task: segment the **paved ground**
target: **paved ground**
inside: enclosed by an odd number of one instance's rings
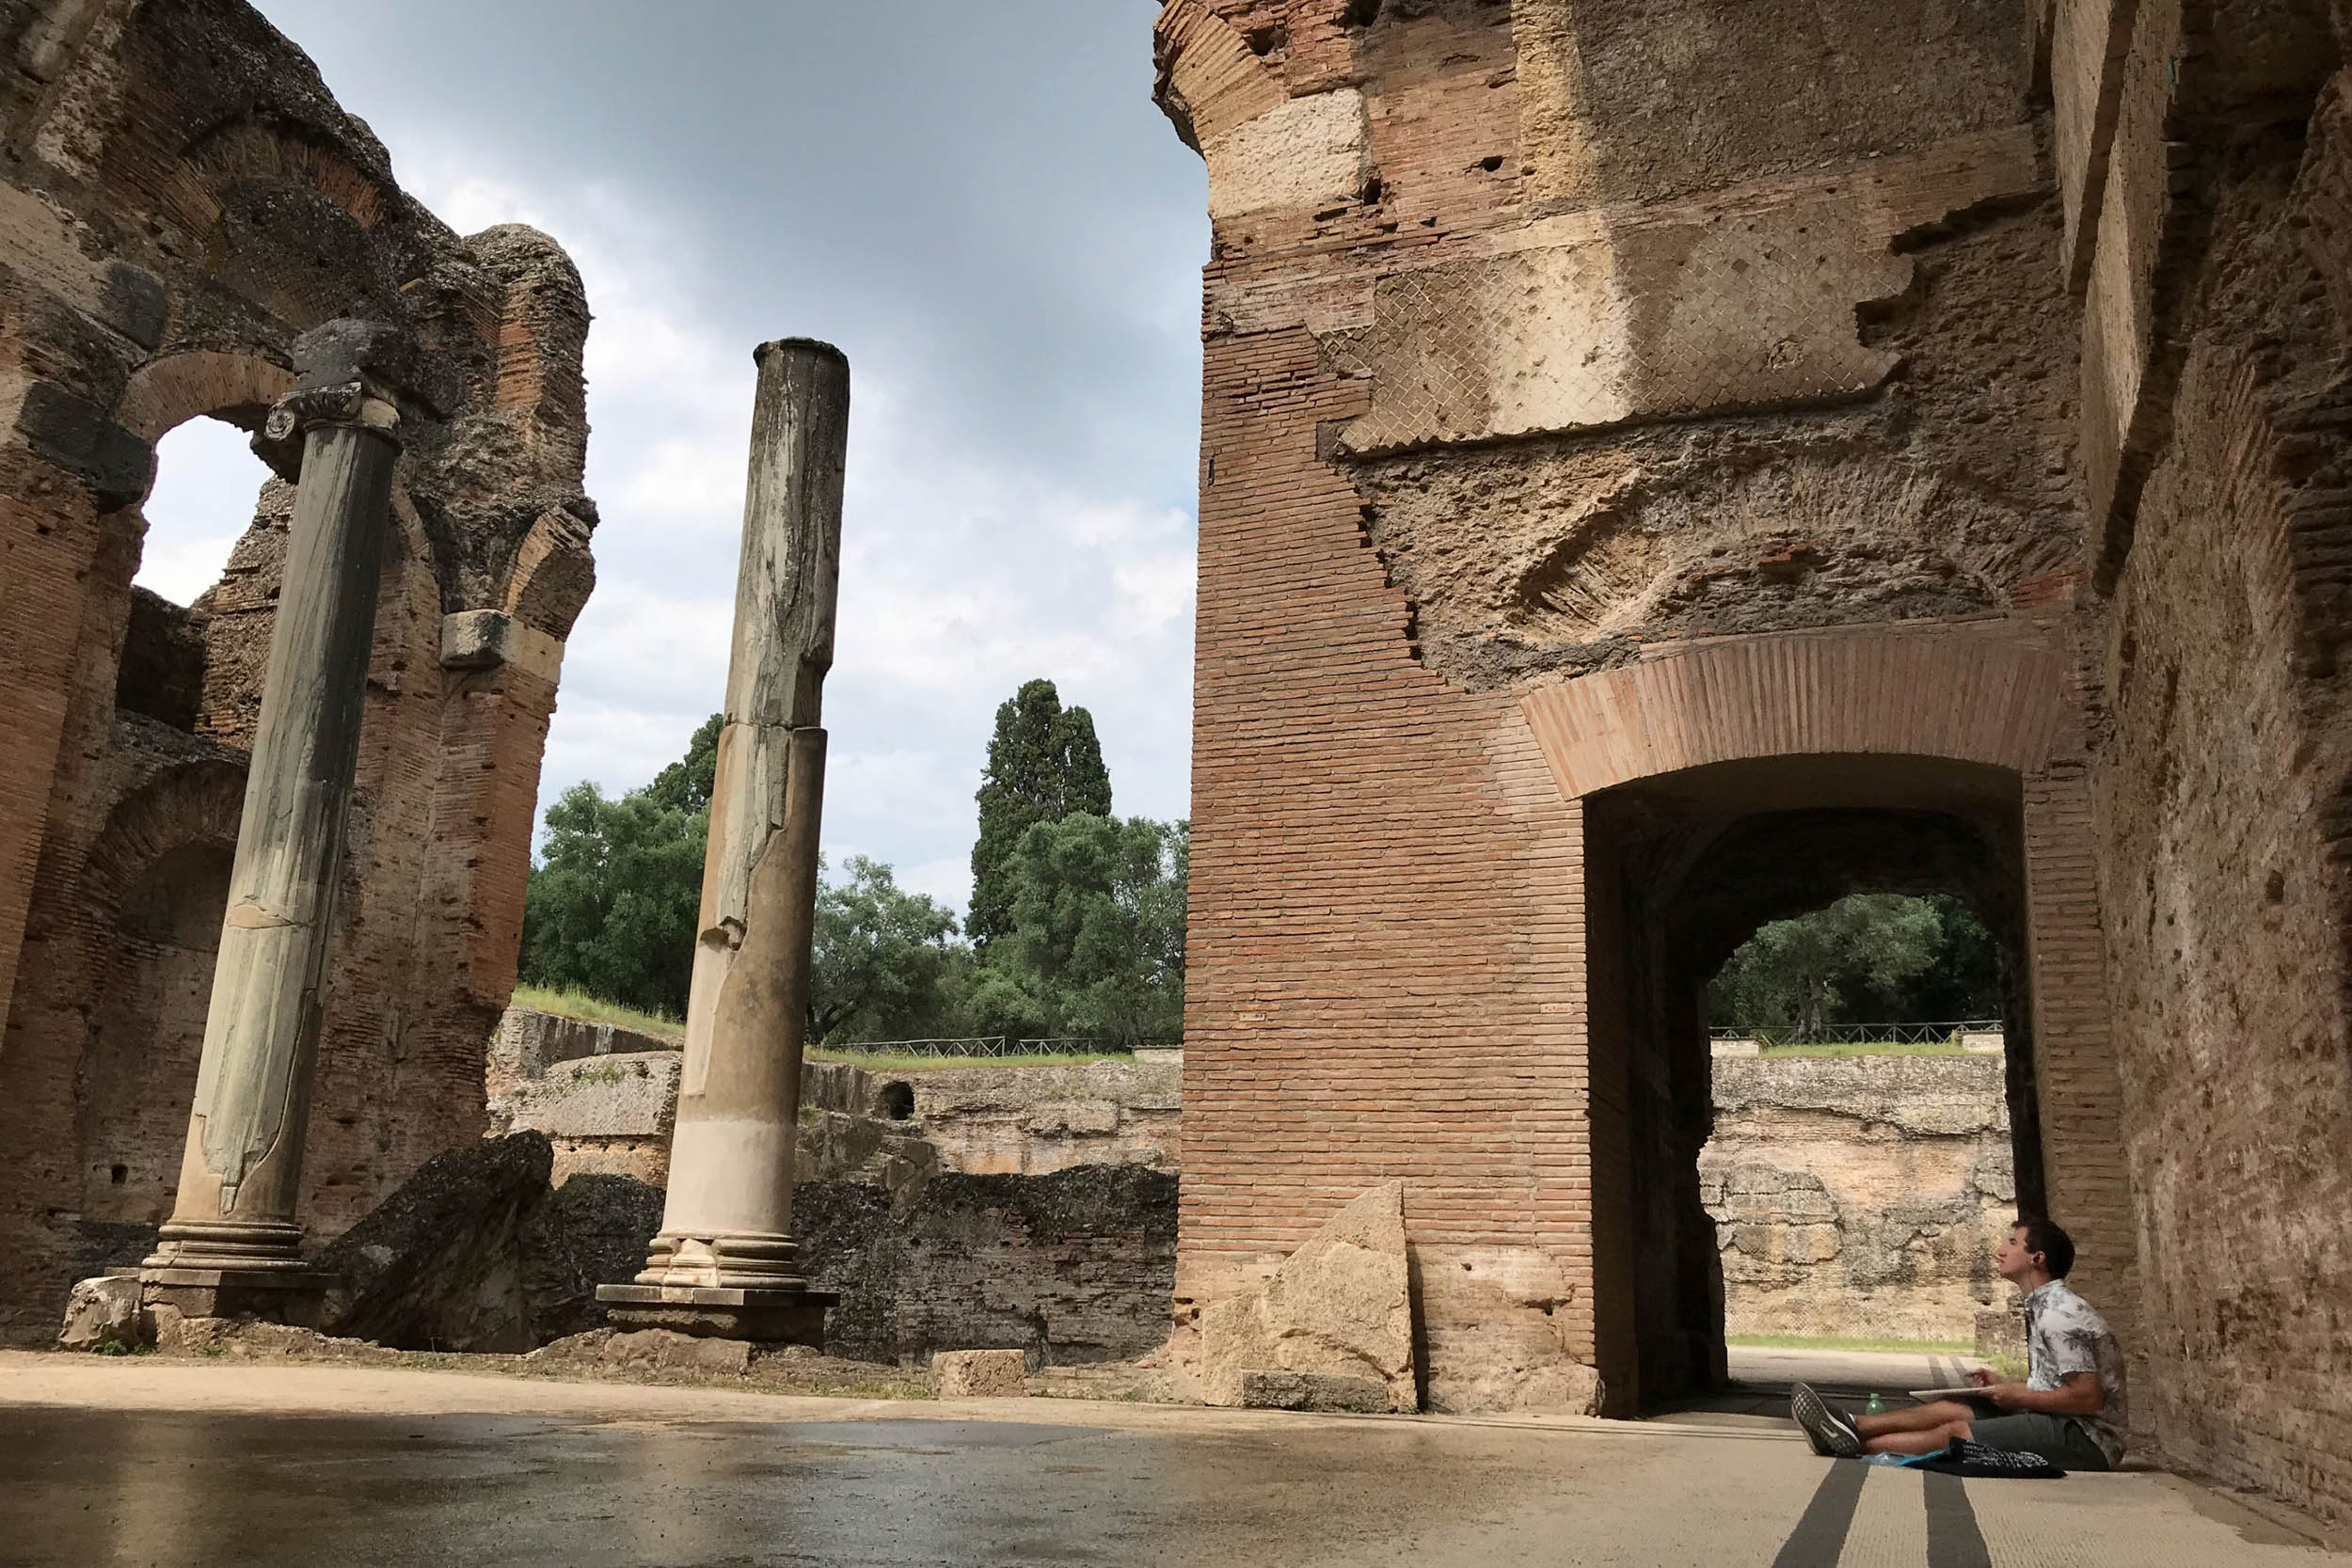
[[[2061,1563],[2079,1568],[2352,1568],[2263,1515],[2172,1478],[2140,1473],[2037,1482],[1964,1482],[1816,1459],[1784,1424],[1749,1413],[1649,1423],[1307,1417],[1073,1402],[859,1402],[393,1370],[0,1354],[0,1564],[500,1564],[1144,1565],[1659,1565],[1662,1568],[1988,1568]]]

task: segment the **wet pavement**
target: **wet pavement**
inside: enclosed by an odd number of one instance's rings
[[[1735,1568],[2001,1568],[2025,1564],[2352,1567],[2231,1501],[2161,1475],[2088,1476],[2054,1483],[1963,1482],[1815,1459],[1784,1422],[1727,1414],[1708,1424],[1309,1417],[1041,1400],[949,1404],[841,1401],[413,1371],[0,1354],[0,1564],[705,1565],[1351,1564],[1646,1564]]]

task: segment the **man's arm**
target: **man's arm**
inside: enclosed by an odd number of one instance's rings
[[[1983,1397],[2002,1408],[2065,1417],[2090,1416],[2099,1413],[2105,1406],[2105,1393],[2096,1371],[2082,1371],[2066,1375],[2057,1390],[2035,1390],[2017,1383],[1998,1383],[1985,1389]]]

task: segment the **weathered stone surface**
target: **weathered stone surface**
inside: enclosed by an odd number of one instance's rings
[[[540,1081],[560,1064],[590,1057],[619,1054],[638,1055],[678,1049],[678,1040],[647,1035],[610,1023],[583,1021],[512,1005],[503,1011],[485,1053],[485,1078],[489,1122],[493,1132],[509,1132],[507,1100],[522,1083]]]
[[[1176,1178],[1148,1169],[1073,1167],[1041,1177],[935,1175],[901,1202],[879,1186],[854,1182],[810,1183],[797,1190],[796,1227],[811,1283],[841,1292],[828,1325],[828,1348],[834,1354],[912,1365],[942,1348],[1020,1348],[1041,1366],[1121,1360],[1151,1352],[1167,1340],[1176,1228]]]
[[[1387,1391],[1391,1409],[1418,1408],[1411,1307],[1400,1184],[1392,1181],[1360,1196],[1329,1220],[1278,1269],[1262,1289],[1212,1303],[1200,1314],[1201,1381],[1209,1403],[1242,1403],[1246,1374],[1264,1371],[1309,1372],[1375,1380]]]
[[[1598,1411],[1601,1390],[1597,1371],[1578,1358],[1572,1338],[1580,1292],[1556,1256],[1536,1247],[1433,1245],[1414,1248],[1415,1288],[1427,1360],[1424,1394],[1427,1409],[1450,1412],[1507,1410],[1589,1415]]]
[[[542,1340],[541,1322],[578,1291],[548,1226],[552,1152],[544,1135],[523,1132],[436,1158],[320,1255],[320,1266],[339,1276],[338,1300],[330,1305],[326,1332],[404,1349],[524,1352]]]
[[[185,1315],[167,1306],[151,1307],[155,1349],[164,1354],[247,1359],[315,1359],[391,1365],[399,1360],[398,1351],[362,1339],[332,1337],[309,1327],[255,1319]]]
[[[551,1139],[660,1139],[674,1124],[682,1054],[672,1049],[641,1053],[602,1054],[554,1064],[541,1078],[517,1084],[504,1105],[511,1131],[538,1131]]]
[[[748,1371],[754,1348],[750,1341],[686,1334],[663,1328],[628,1331],[603,1331],[596,1359],[625,1370],[682,1370],[739,1374]]]
[[[935,1354],[930,1363],[937,1379],[937,1392],[940,1399],[967,1398],[1025,1398],[1025,1353],[1017,1350],[981,1350],[974,1351],[946,1351]]]
[[[150,1338],[150,1327],[142,1311],[140,1284],[135,1276],[116,1275],[77,1281],[72,1290],[57,1341],[62,1350],[93,1351],[111,1346],[128,1347],[141,1344]]]
[[[1992,1256],[2017,1213],[2001,1059],[1990,1056],[1716,1059],[1714,1132],[1699,1160],[1700,1197],[1715,1225],[1722,1259],[1726,1332],[1975,1341],[1979,1313],[2006,1304],[2010,1291],[1993,1271]]]
[[[1364,99],[1359,91],[1343,87],[1321,94],[1280,101],[1252,119],[1203,142],[1201,150],[1214,173],[1212,211],[1217,217],[1273,209],[1300,210],[1356,199],[1371,175]]]
[[[1373,1378],[1325,1373],[1251,1371],[1242,1375],[1238,1403],[1245,1407],[1324,1412],[1385,1413],[1394,1408],[1387,1384]]]
[[[1035,1175],[1091,1164],[1133,1164],[1171,1171],[1176,1168],[1180,1124],[1181,1060],[1155,1062],[1118,1059],[1080,1064],[1020,1067],[954,1067],[898,1074],[886,1082],[903,1082],[913,1091],[911,1119],[938,1151],[943,1167],[976,1174],[1018,1173]]]

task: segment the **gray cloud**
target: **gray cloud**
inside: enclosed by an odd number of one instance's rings
[[[1194,481],[1199,413],[1198,274],[1207,247],[1202,170],[1150,103],[1152,6],[1139,0],[995,3],[621,5],[614,0],[411,0],[393,12],[338,0],[261,0],[263,12],[315,57],[339,99],[384,137],[405,184],[462,230],[514,217],[541,224],[574,251],[591,288],[591,486],[602,508],[599,589],[571,642],[541,798],[581,777],[626,788],[675,754],[722,688],[755,341],[789,333],[828,338],[849,352],[856,374],[839,661],[827,702],[834,758],[827,844],[894,861],[914,882],[961,902],[978,765],[994,704],[1028,674],[1047,674],[1096,711],[1121,810],[1173,816],[1187,811]]]

